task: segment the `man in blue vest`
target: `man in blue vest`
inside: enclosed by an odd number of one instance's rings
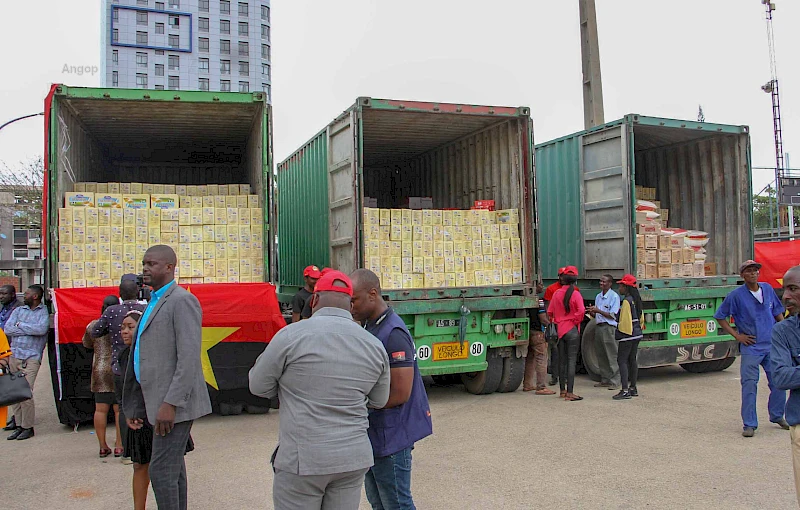
[[[387,352],[391,370],[390,397],[384,409],[370,411],[368,434],[373,447],[374,465],[365,476],[365,489],[368,500],[374,510],[415,509],[411,493],[411,453],[416,442],[432,434],[432,422],[428,400],[415,357],[415,346],[405,323],[384,301],[381,294],[380,282],[376,274],[366,269],[358,269],[350,276],[353,284],[352,311],[354,319],[364,324],[365,328],[382,342]]]

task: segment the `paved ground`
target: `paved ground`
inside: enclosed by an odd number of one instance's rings
[[[436,435],[419,443],[415,449],[413,491],[419,509],[570,508],[601,509],[681,508],[724,509],[796,508],[788,434],[766,421],[766,384],[763,380],[759,398],[759,414],[765,421],[752,440],[740,436],[738,365],[721,373],[692,375],[675,366],[643,371],[639,385],[641,397],[631,401],[613,402],[610,391],[592,388],[589,380],[580,376],[575,391],[587,398],[581,402],[564,402],[555,397],[540,397],[520,392],[479,397],[465,393],[460,386],[430,388],[429,392]],[[53,404],[49,376],[37,379],[37,436],[29,441],[0,442],[0,477],[7,506],[17,509],[98,509],[131,508],[130,483],[132,468],[113,460],[97,459],[97,440],[88,427],[75,432],[58,424]],[[190,482],[190,509],[233,509],[272,508],[269,457],[277,438],[278,414],[274,411],[266,416],[208,417],[196,423],[192,433],[198,449],[187,457]]]

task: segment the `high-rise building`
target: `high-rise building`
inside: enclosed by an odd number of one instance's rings
[[[243,92],[264,91],[271,102],[271,83],[270,0],[102,0],[101,59],[103,86],[108,87],[179,90],[239,91]]]

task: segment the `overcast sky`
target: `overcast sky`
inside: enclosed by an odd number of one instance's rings
[[[407,0],[403,2],[274,0],[272,4],[273,86],[275,159],[280,161],[361,96],[531,107],[537,143],[583,129],[578,0],[499,0],[489,1]],[[709,122],[748,124],[751,128],[754,167],[775,165],[770,97],[759,88],[770,79],[763,5],[757,0],[597,0],[601,61],[606,122],[630,113],[695,120],[700,103]],[[32,0],[4,3],[0,45],[3,49],[3,78],[0,82],[0,123],[41,109],[50,83],[59,82],[76,86],[100,86],[100,75],[63,74],[64,65],[100,65],[100,2],[96,0]],[[782,100],[785,151],[791,152],[800,133],[800,70],[795,62],[800,43],[800,1],[776,0],[775,27]],[[43,122],[38,118],[17,122],[0,132],[0,160],[11,166],[42,153]],[[754,192],[771,180],[770,171],[754,171]],[[800,167],[799,147],[792,166]]]

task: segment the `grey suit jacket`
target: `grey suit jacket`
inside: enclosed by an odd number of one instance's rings
[[[137,333],[131,346],[123,387],[123,409],[127,416],[135,416],[143,400],[149,422],[154,425],[159,407],[165,402],[176,406],[176,423],[192,420],[211,413],[211,404],[201,364],[202,330],[202,310],[196,297],[176,284],[171,286],[156,304],[145,324],[138,324],[142,334],[139,339],[140,383],[136,381],[133,364]]]

